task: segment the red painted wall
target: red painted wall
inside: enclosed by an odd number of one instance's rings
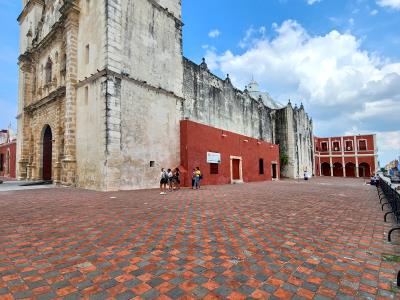
[[[183,179],[184,186],[191,186],[191,177],[192,169],[198,166],[203,174],[202,185],[231,184],[230,156],[238,156],[242,158],[243,181],[247,182],[272,180],[272,162],[277,163],[277,175],[279,179],[279,146],[252,138],[208,126],[186,120],[180,122],[181,146],[181,164],[187,171]],[[210,174],[210,164],[207,163],[207,152],[215,152],[221,154],[221,162],[219,165],[219,174]],[[264,175],[259,175],[259,159],[264,159]]]
[[[346,140],[350,140],[353,141],[353,150],[355,146],[358,149],[359,140],[366,140],[367,146],[367,150],[361,150],[363,151],[358,150],[359,153],[369,154],[369,153],[373,154],[375,150],[374,140],[374,136],[372,135],[357,135],[356,138],[356,145],[354,145],[354,136],[343,136],[343,146],[341,143],[341,137],[330,137],[331,141],[330,146],[332,151],[336,154],[341,153],[342,147],[346,153],[347,154],[353,153],[354,155],[354,150],[352,151],[347,151],[345,145]],[[321,144],[322,142],[326,142],[329,147],[329,138],[324,138],[314,137],[315,149],[317,152],[321,152],[321,154],[325,154],[326,153],[321,151]],[[339,142],[340,150],[338,151],[334,151],[332,144],[335,140]]]
[[[332,141],[340,141],[340,150],[344,149],[344,159],[345,163],[342,165],[341,151],[332,151],[332,163],[340,163],[344,169],[346,164],[350,162],[355,164],[356,158],[354,148],[357,148],[358,156],[358,161],[359,165],[366,162],[369,166],[367,173],[367,177],[374,172],[376,168],[375,163],[375,155],[374,157],[376,151],[374,143],[374,135],[358,135],[356,136],[343,136],[343,146],[341,143],[341,137],[331,137],[331,149],[332,147]],[[322,163],[330,163],[330,159],[329,152],[321,152],[321,147],[320,146],[321,142],[329,142],[329,138],[322,138],[314,137],[314,139],[316,150],[315,160],[316,164],[316,175],[319,176]],[[367,150],[359,150],[359,140],[366,140]],[[347,151],[345,141],[349,140],[353,141],[353,151]],[[356,143],[354,146],[354,137],[356,138]],[[362,176],[361,171],[360,171],[359,175]],[[336,172],[336,176],[340,173]]]
[[[10,143],[0,145],[0,152],[3,156],[3,166],[2,170],[0,167],[0,175],[1,177],[16,178],[16,143],[15,141]],[[8,149],[10,152],[10,170],[9,174],[5,174],[6,168],[6,161],[7,153]]]

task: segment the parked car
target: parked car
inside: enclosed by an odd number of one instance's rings
[[[391,176],[390,179],[391,179],[391,183],[400,183],[400,177],[398,176]]]

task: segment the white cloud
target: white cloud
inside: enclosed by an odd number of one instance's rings
[[[292,20],[288,20],[279,25],[273,24],[274,38],[268,38],[256,28],[250,28],[246,33],[240,44],[245,51],[239,55],[230,50],[218,54],[215,49],[207,49],[206,57],[209,68],[224,74],[229,73],[233,81],[238,87],[243,88],[253,75],[264,88],[280,102],[285,103],[289,98],[305,104],[307,110],[314,120],[315,134],[325,136],[343,134],[351,128],[355,127],[361,131],[374,132],[390,132],[397,131],[399,127],[400,97],[400,63],[395,63],[384,57],[379,57],[362,49],[362,41],[358,39],[349,32],[343,33],[333,30],[323,35],[312,36],[298,23]]]
[[[371,11],[370,14],[370,15],[374,16],[378,14],[380,12],[376,9],[375,9]]]
[[[307,0],[307,4],[309,5],[313,5],[314,4],[323,1],[321,0]]]
[[[377,4],[382,7],[386,7],[391,8],[396,10],[400,10],[400,0],[377,0]]]
[[[220,36],[221,34],[221,32],[217,29],[215,29],[211,31],[208,33],[208,36],[211,38],[216,38]]]
[[[384,151],[392,151],[392,150],[396,151],[400,156],[400,131],[394,131],[390,132],[378,132],[377,135],[378,142],[381,146],[379,150]],[[394,156],[393,159],[395,158]]]

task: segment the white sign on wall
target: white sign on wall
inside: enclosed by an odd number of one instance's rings
[[[208,152],[207,153],[207,163],[221,163],[221,155],[220,153]]]

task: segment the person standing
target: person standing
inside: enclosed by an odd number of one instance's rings
[[[196,171],[194,168],[192,171],[192,179],[191,177],[192,181],[192,189],[195,189],[195,183]]]
[[[179,190],[180,188],[180,171],[178,167],[175,169],[174,180],[175,189]]]
[[[171,169],[168,169],[167,171],[168,177],[168,181],[169,191],[173,191],[173,174]]]
[[[195,174],[195,187],[196,189],[200,189],[200,183],[202,178],[202,174],[199,167],[196,167]]]
[[[160,195],[165,195],[166,193],[166,186],[168,182],[168,175],[164,168],[161,168],[160,179]]]

